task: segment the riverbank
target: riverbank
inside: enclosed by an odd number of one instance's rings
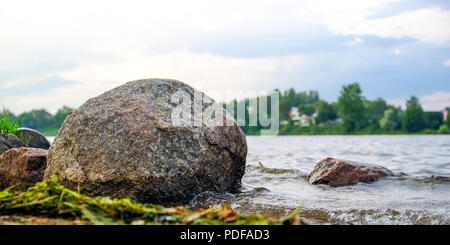
[[[301,224],[297,209],[282,219],[271,219],[261,214],[240,215],[227,206],[216,206],[206,209],[201,208],[194,210],[180,206],[174,207],[166,207],[159,205],[139,203],[125,198],[120,199],[105,197],[90,197],[82,194],[78,191],[70,190],[59,184],[57,178],[47,181],[38,183],[24,192],[14,192],[12,187],[0,192],[0,225],[21,224],[60,224],[71,225],[75,224],[116,225],[124,225],[128,224],[137,225],[235,225],[256,225]]]

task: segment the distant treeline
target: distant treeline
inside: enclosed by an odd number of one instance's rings
[[[406,109],[388,104],[382,97],[371,101],[365,98],[358,82],[342,86],[338,100],[330,103],[320,98],[318,91],[309,91],[297,92],[292,88],[282,92],[277,89],[275,91],[279,93],[279,118],[280,124],[279,135],[288,135],[367,134],[406,134],[410,133],[421,134],[450,134],[450,119],[443,123],[443,116],[441,112],[424,112],[417,97],[413,96],[406,102]],[[67,115],[72,109],[64,106],[53,115],[43,109],[35,110],[17,115],[9,112],[11,119],[18,119],[19,126],[36,129],[46,135],[55,136]],[[230,102],[234,104],[234,111],[235,120],[243,120],[237,118],[237,108],[245,107],[245,122],[240,122],[242,130],[248,135],[259,135],[262,128],[258,121],[257,126],[249,126],[250,99]],[[312,120],[308,126],[301,125],[292,118],[292,109],[296,109],[299,115],[305,115]],[[271,118],[270,95],[267,99],[268,107],[266,118]],[[258,104],[260,98],[250,98]]]
[[[9,111],[7,111],[10,117],[11,121],[18,120],[18,125],[21,127],[25,127],[34,129],[39,131],[45,135],[50,136],[55,136],[61,126],[67,115],[72,109],[68,107],[64,106],[64,107],[60,109],[53,115],[43,109],[38,110],[34,110],[20,114],[21,115],[16,115]]]
[[[423,134],[446,134],[450,133],[450,119],[443,123],[443,114],[440,112],[424,112],[417,97],[413,96],[406,102],[406,109],[389,104],[383,99],[369,100],[364,97],[358,82],[342,86],[337,102],[330,102],[320,99],[318,91],[297,92],[292,88],[282,92],[277,89],[275,91],[279,93],[279,107],[280,127],[279,134],[281,135],[350,134],[406,134],[410,133]],[[305,115],[311,119],[311,123],[307,126],[300,125],[294,121],[290,115],[293,109],[297,109],[298,115]],[[258,122],[258,126],[240,126],[247,135],[260,135],[260,130],[264,128]],[[233,101],[235,110],[234,113],[236,119],[236,108],[244,103],[247,121],[249,117],[249,99],[238,101]],[[270,106],[266,117],[271,117]],[[270,95],[267,102],[270,105]],[[228,104],[229,108],[234,108]],[[228,106],[224,103],[225,108]]]

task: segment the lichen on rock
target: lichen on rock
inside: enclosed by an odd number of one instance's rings
[[[241,129],[230,115],[209,97],[182,82],[165,79],[148,79],[129,82],[94,98],[90,99],[77,109],[69,113],[49,151],[45,180],[58,177],[62,184],[70,188],[76,188],[79,184],[83,192],[92,195],[103,195],[115,197],[128,197],[139,201],[157,203],[182,203],[188,201],[197,194],[205,191],[226,192],[237,191],[245,171],[245,163],[247,151],[246,139]],[[209,116],[205,113],[212,106],[221,112],[227,124],[218,126],[204,123],[199,125],[186,123],[182,126],[173,125],[171,119],[173,111],[180,108],[189,114],[193,111],[200,111],[203,119]],[[173,94],[180,92],[189,95],[189,101],[173,101]],[[198,104],[194,102],[194,96],[199,94],[210,104]],[[187,121],[193,121],[197,115],[192,115]]]

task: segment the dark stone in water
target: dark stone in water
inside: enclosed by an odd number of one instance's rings
[[[244,134],[232,117],[219,105],[202,93],[179,81],[163,79],[148,79],[130,82],[89,100],[80,107],[69,113],[53,143],[49,150],[45,179],[58,177],[61,183],[70,188],[76,188],[79,182],[82,192],[93,196],[102,195],[117,197],[128,197],[142,202],[163,203],[185,203],[197,194],[205,191],[222,192],[233,192],[238,190],[245,168],[247,146]],[[179,104],[172,101],[172,94],[180,91],[189,96],[191,103],[195,94],[210,100],[213,104],[193,105],[203,113],[213,105],[224,113],[223,119],[232,122],[231,126],[188,125],[181,127],[173,127],[170,115]],[[190,114],[192,108],[188,108]]]
[[[17,131],[16,136],[20,136],[21,133],[25,141],[29,139],[28,147],[45,149],[49,149],[50,147],[50,143],[45,136],[44,136],[39,132],[35,130],[28,128],[19,128]]]
[[[0,157],[0,190],[11,186],[16,185],[15,189],[20,190],[24,190],[32,186],[37,182],[42,181],[44,176],[44,172],[46,165],[46,160],[47,150],[38,148],[28,148],[23,147],[19,148],[13,148],[3,153]]]
[[[371,183],[387,176],[393,176],[393,173],[388,169],[378,165],[362,163],[353,161],[344,160],[340,160],[332,158],[326,158],[315,165],[315,169],[308,175],[308,181],[312,184],[326,184],[332,186],[341,186],[352,185],[360,182]]]

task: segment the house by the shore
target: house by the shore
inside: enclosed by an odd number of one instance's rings
[[[311,124],[315,124],[315,119],[317,116],[317,110],[310,116],[307,115],[302,113],[301,115],[299,112],[298,107],[292,107],[290,112],[289,115],[294,125],[297,125],[303,127],[307,127],[311,125]]]

